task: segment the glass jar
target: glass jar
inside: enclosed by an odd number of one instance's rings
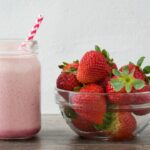
[[[20,46],[22,40],[0,40],[0,139],[10,139],[27,138],[31,137],[37,133],[40,129],[41,125],[40,100],[40,64],[38,60],[36,51],[37,47],[37,42],[33,41],[25,42],[23,46]]]

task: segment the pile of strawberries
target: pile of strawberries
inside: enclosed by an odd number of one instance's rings
[[[86,132],[99,133],[113,137],[115,139],[127,139],[133,137],[133,133],[137,127],[137,123],[134,115],[145,115],[149,113],[150,109],[133,110],[131,106],[133,105],[149,103],[150,101],[150,95],[148,92],[150,89],[149,82],[150,78],[148,75],[150,72],[150,65],[143,68],[141,67],[145,57],[141,57],[137,62],[137,64],[130,62],[126,65],[118,69],[117,65],[106,50],[101,48],[96,45],[94,50],[89,51],[84,54],[80,61],[74,61],[73,63],[69,63],[63,62],[64,63],[58,67],[62,69],[61,73],[57,79],[57,88],[69,91],[77,92],[69,98],[66,94],[60,93],[63,98],[69,103],[73,105],[64,106],[64,112],[67,117],[71,119],[71,122],[75,129]],[[145,92],[145,94],[140,94],[140,92]]]

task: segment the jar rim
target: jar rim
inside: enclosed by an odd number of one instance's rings
[[[21,38],[0,38],[0,41],[25,41],[25,39]],[[36,40],[30,40],[28,41],[26,42],[34,41],[38,41]]]
[[[37,54],[38,44],[36,40],[25,41],[22,39],[0,39],[0,55],[24,55]]]

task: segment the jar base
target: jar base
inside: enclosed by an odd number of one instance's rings
[[[13,131],[3,131],[5,132],[1,131],[0,132],[0,140],[17,140],[21,139],[19,140],[23,139],[22,140],[31,138],[37,134],[40,130],[40,127],[36,128],[28,130]]]

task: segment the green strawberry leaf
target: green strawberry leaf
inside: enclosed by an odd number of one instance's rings
[[[146,76],[146,81],[150,86],[150,76]]]
[[[79,90],[83,87],[79,86],[77,86],[73,88],[73,91],[77,91],[75,92],[81,91]]]
[[[121,76],[121,74],[117,69],[113,69],[112,72],[115,76]]]
[[[75,119],[77,115],[76,114],[74,110],[68,106],[66,106],[63,111],[64,111],[65,116],[70,119]]]
[[[150,81],[150,76],[148,76],[147,77]]]
[[[71,67],[67,70],[63,72],[70,73],[76,73],[77,72],[77,68]]]
[[[130,84],[126,84],[125,87],[126,92],[129,93],[130,93],[132,89],[132,85]]]
[[[123,69],[123,74],[128,75],[129,74],[129,70],[128,66],[124,66]]]
[[[64,67],[64,65],[59,65],[58,67],[61,69],[65,68]]]
[[[146,79],[147,81],[149,85],[150,83],[150,76],[147,76]]]
[[[105,124],[101,124],[99,125],[94,125],[94,128],[97,130],[101,130],[105,129]]]
[[[63,62],[62,64],[58,66],[61,70],[62,69],[69,64],[67,62]]]
[[[71,67],[70,67],[69,71],[72,72],[77,71],[77,68]]]
[[[108,128],[113,121],[113,113],[112,112],[109,112],[105,113],[103,121],[103,124],[94,125],[94,128],[97,130],[103,130]]]
[[[134,76],[135,70],[135,68],[133,68],[130,73],[130,76]]]
[[[137,66],[141,67],[142,64],[145,58],[144,56],[140,58],[137,62]]]
[[[97,45],[95,45],[95,50],[99,52],[101,52],[101,48]]]
[[[136,65],[134,63],[130,61],[129,64]]]
[[[147,67],[144,67],[143,71],[145,74],[149,74],[150,72],[150,66],[145,66]]]
[[[104,121],[105,127],[106,129],[108,125],[109,126],[111,124],[113,117],[112,115],[114,114],[112,112],[109,112],[105,113]]]
[[[137,90],[141,89],[145,86],[145,82],[144,81],[139,79],[135,79],[133,83],[134,88]]]
[[[64,64],[65,66],[69,64],[67,62],[63,62],[63,66]]]
[[[104,49],[103,48],[102,53],[105,57],[106,58],[109,60],[110,58],[108,57],[110,57],[108,52],[106,52],[108,51]]]
[[[75,61],[72,62],[74,63],[79,63],[79,60],[75,60]]]
[[[116,92],[118,92],[124,87],[124,83],[121,81],[117,79],[112,79],[110,82]]]

